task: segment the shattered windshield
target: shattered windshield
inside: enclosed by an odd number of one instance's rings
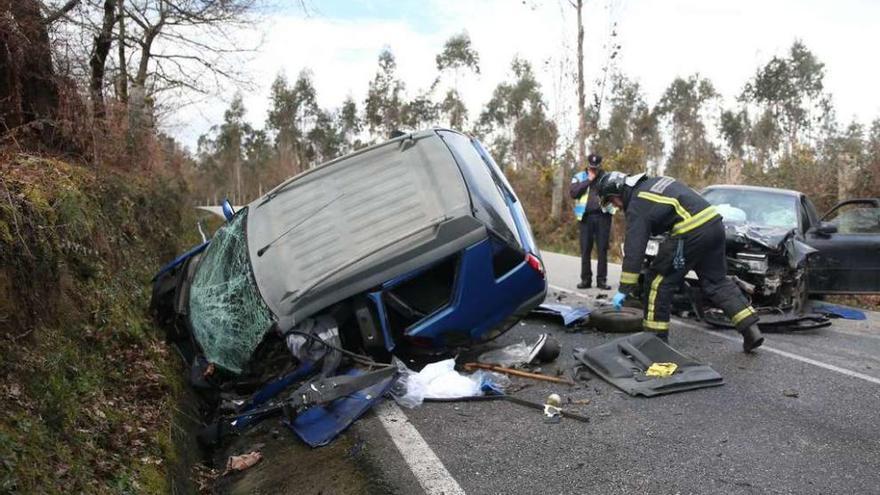
[[[797,198],[793,195],[773,193],[774,192],[736,189],[710,189],[703,194],[706,199],[715,206],[726,222],[748,224],[756,226],[780,228],[788,230],[797,228],[798,224],[797,209]]]
[[[248,255],[244,227],[249,210],[245,209],[217,231],[199,264],[190,288],[190,321],[194,335],[208,360],[234,373],[239,374],[273,322],[272,315],[259,293],[255,283]]]

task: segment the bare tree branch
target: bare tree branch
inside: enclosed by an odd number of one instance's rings
[[[54,12],[47,15],[44,21],[44,24],[49,25],[60,19],[60,18],[64,16],[79,4],[80,0],[68,0],[63,6]]]

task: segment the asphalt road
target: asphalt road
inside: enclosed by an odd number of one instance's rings
[[[359,474],[352,479],[370,478],[360,493],[619,493],[623,494],[724,493],[880,493],[880,431],[875,424],[880,403],[880,314],[870,314],[868,322],[835,321],[834,327],[795,335],[769,335],[765,347],[754,355],[742,354],[738,336],[731,332],[711,332],[694,323],[674,319],[669,343],[679,350],[713,366],[726,379],[724,386],[646,399],[629,397],[596,377],[573,387],[514,379],[515,395],[540,402],[553,392],[561,394],[566,408],[591,418],[588,425],[565,418],[560,424],[544,424],[541,412],[504,402],[426,404],[389,420],[371,412],[340,439],[343,445],[357,447],[354,454],[346,447],[347,456]],[[498,345],[533,339],[541,332],[551,332],[562,344],[562,357],[541,371],[570,373],[572,348],[596,346],[614,337],[591,331],[568,333],[559,323],[529,318],[496,341]],[[571,292],[577,281],[578,259],[549,253],[544,256],[551,286]],[[424,445],[440,466],[439,482],[429,481],[409,445]],[[599,291],[580,291],[581,295],[555,290],[551,297],[575,305],[595,306]],[[319,484],[312,486],[275,484],[268,492],[307,493],[329,492]],[[414,427],[421,439],[390,437],[388,422]],[[608,281],[619,278],[613,268]],[[297,462],[310,462],[307,453]]]

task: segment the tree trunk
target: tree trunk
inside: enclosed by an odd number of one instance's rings
[[[743,163],[743,159],[736,157],[731,157],[727,162],[727,168],[725,176],[726,183],[731,184],[740,184],[742,179]]]
[[[92,55],[90,59],[91,76],[90,83],[90,88],[94,114],[96,120],[102,119],[105,114],[105,110],[103,90],[106,62],[112,43],[113,26],[115,21],[116,0],[105,0],[103,22],[101,30],[95,38],[95,43]]]
[[[858,177],[857,168],[852,155],[849,153],[843,153],[838,163],[838,185],[837,198],[838,202],[851,198],[855,192]]]
[[[561,163],[558,163],[554,174],[551,204],[551,218],[558,221],[561,217],[563,202],[564,182],[565,164]]]
[[[152,55],[151,50],[152,44],[158,32],[157,28],[152,28],[145,33],[144,37],[139,65],[129,96],[129,118],[130,132],[136,133],[148,126],[146,120],[146,82],[148,75],[149,63]]]
[[[41,12],[41,3],[36,0],[0,0],[0,10],[6,13],[0,20],[0,125],[0,131],[6,131],[36,121],[51,121],[57,113],[59,102],[59,94],[55,81],[47,28]],[[41,138],[48,138],[45,132]]]
[[[578,103],[578,122],[577,141],[578,147],[577,166],[583,166],[586,162],[586,135],[587,131],[586,120],[585,93],[583,54],[584,31],[582,15],[583,0],[576,0],[575,8],[577,9],[577,33]],[[559,163],[554,173],[551,203],[551,218],[558,221],[561,217],[563,207],[566,170],[566,164]]]
[[[117,40],[119,65],[119,75],[117,92],[119,100],[125,105],[128,101],[128,79],[127,64],[125,40],[126,36],[125,16],[124,7],[124,0],[118,0],[117,4],[118,10],[117,16],[118,18],[118,36]]]
[[[578,78],[577,82],[578,86],[578,166],[583,165],[586,161],[586,136],[587,130],[585,98],[584,65],[583,43],[584,39],[584,30],[582,16],[583,0],[576,0],[578,34],[577,35],[577,58]]]

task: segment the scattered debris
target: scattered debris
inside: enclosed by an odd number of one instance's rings
[[[541,316],[549,316],[561,318],[564,326],[568,327],[579,323],[583,323],[592,310],[581,307],[576,308],[565,304],[549,303],[543,303],[531,311],[531,314]]]
[[[561,397],[557,394],[554,393],[549,395],[544,405],[544,409],[543,411],[545,423],[560,423],[562,413],[561,404]]]
[[[640,395],[648,397],[669,393],[713,386],[723,385],[724,381],[720,374],[707,365],[702,364],[680,353],[652,334],[644,332],[619,338],[591,349],[575,349],[574,357],[595,373],[616,387],[633,396]],[[664,377],[650,377],[646,373],[655,363],[673,363],[677,365],[675,373]]]
[[[496,394],[502,394],[509,383],[509,379],[501,375],[479,371],[469,376],[463,375],[455,370],[455,359],[448,359],[426,365],[420,372],[413,372],[397,359],[396,363],[401,375],[392,390],[392,395],[398,404],[410,408],[418,407],[426,399],[453,399],[480,396],[485,393]]]
[[[673,363],[654,363],[646,370],[645,375],[651,377],[666,377],[670,376],[675,373],[675,372],[678,367],[677,363]]]
[[[811,309],[815,312],[834,318],[840,318],[859,321],[866,320],[866,316],[864,312],[857,309],[826,303],[814,303]]]
[[[557,340],[549,334],[544,333],[539,335],[537,340],[533,345],[528,345],[523,341],[483,353],[478,358],[479,362],[507,367],[516,366],[538,362],[552,362],[557,358],[560,352],[560,346]]]
[[[255,393],[248,402],[235,413],[221,416],[201,430],[197,437],[203,446],[211,446],[219,444],[226,434],[239,432],[268,416],[281,414],[285,416],[285,424],[290,428],[307,444],[313,447],[325,445],[331,441],[374,405],[378,403],[390,388],[397,375],[397,368],[387,365],[375,371],[363,371],[353,367],[340,376],[311,378],[316,368],[309,363],[304,363],[300,368],[266,385]],[[284,399],[274,400],[275,396],[297,383],[302,383]]]
[[[466,370],[479,369],[487,370],[514,376],[570,385],[575,385],[575,382],[569,379],[561,378],[535,373],[492,365],[481,363],[467,363],[463,366]]]
[[[227,462],[225,474],[236,471],[243,471],[248,469],[257,464],[262,459],[262,455],[259,451],[254,451],[249,453],[236,456],[230,456]]]

